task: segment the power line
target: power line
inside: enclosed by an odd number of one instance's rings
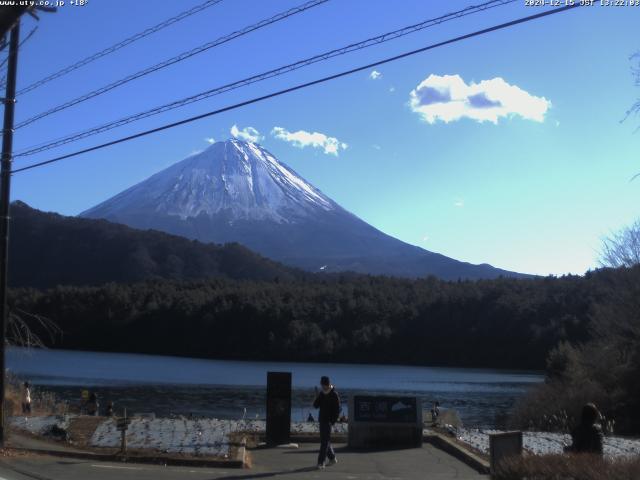
[[[524,23],[579,7],[579,2],[571,5],[552,9],[497,25],[433,44],[365,65],[314,80],[258,97],[178,121],[101,144],[13,170],[12,173],[17,173],[50,164],[86,153],[94,151],[179,126],[269,99],[333,80],[366,70],[436,48]]]
[[[15,128],[18,129],[35,122],[43,118],[103,94],[123,85],[167,67],[192,57],[196,55],[262,28],[290,17],[327,2],[330,0],[310,0],[310,1],[282,12],[236,31],[230,34],[220,37],[213,41],[204,44],[159,63],[129,75],[116,81],[80,96],[34,116],[17,124]]]
[[[52,141],[30,147],[16,154],[15,157],[22,157],[32,155],[114,129],[127,124],[155,115],[162,113],[255,83],[279,76],[304,67],[342,55],[393,40],[442,23],[493,8],[515,2],[517,0],[492,0],[477,6],[470,6],[462,10],[454,12],[393,31],[317,55],[256,75],[218,87],[138,113]]]
[[[224,0],[208,0],[198,5],[145,30],[123,40],[115,44],[74,63],[35,82],[17,92],[18,96],[24,94],[38,88],[47,83],[82,67],[94,61],[112,53],[150,35],[193,15],[202,11],[223,1]]]

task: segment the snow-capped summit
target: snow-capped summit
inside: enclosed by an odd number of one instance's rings
[[[215,143],[202,152],[192,155],[81,214],[85,217],[102,218],[137,228],[161,230],[206,242],[238,242],[270,258],[310,270],[326,272],[345,270],[416,277],[431,274],[445,278],[488,278],[511,273],[485,265],[474,265],[457,261],[403,242],[381,232],[341,207],[258,144],[233,139]]]
[[[277,222],[294,222],[300,218],[312,215],[318,210],[327,211],[335,209],[337,205],[258,144],[234,139],[215,143],[205,150],[191,156],[156,174],[105,202],[83,213],[82,216],[113,218],[125,213],[164,214],[185,219],[202,215],[212,216],[222,212],[229,214],[235,220],[271,220]]]

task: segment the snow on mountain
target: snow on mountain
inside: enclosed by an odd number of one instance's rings
[[[274,156],[257,144],[234,140],[218,142],[202,152],[195,154],[119,194],[111,199],[80,214],[89,217],[99,216],[107,218],[116,217],[121,213],[133,209],[140,212],[171,215],[185,219],[203,214],[210,216],[224,211],[236,220],[271,220],[279,223],[294,222],[301,217],[313,215],[316,210],[328,211],[338,208],[336,204],[286,166],[277,161]]]

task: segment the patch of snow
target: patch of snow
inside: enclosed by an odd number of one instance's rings
[[[262,153],[261,157],[269,161],[269,165],[276,169],[279,175],[274,175],[274,178],[281,183],[287,184],[302,192],[308,201],[319,205],[326,210],[331,210],[333,207],[330,201],[329,201],[317,192],[315,188],[298,176],[285,166],[276,160],[273,156],[266,152],[260,152]]]
[[[151,449],[163,451],[170,453],[179,453],[195,455],[220,456],[229,454],[229,443],[231,434],[237,432],[261,433],[265,431],[266,422],[261,420],[235,420],[168,418],[149,418],[133,417],[127,433],[127,445],[133,449]],[[100,424],[90,440],[90,445],[96,447],[116,447],[120,445],[121,433],[116,429],[116,419],[108,419]],[[320,431],[317,423],[303,422],[292,423],[291,433],[316,433]],[[335,433],[346,433],[347,424],[337,424],[334,428]]]

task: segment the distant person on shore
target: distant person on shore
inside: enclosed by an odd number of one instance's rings
[[[98,414],[99,407],[98,398],[97,394],[95,392],[91,392],[86,407],[87,414],[91,416],[97,416]]]
[[[21,401],[22,407],[22,413],[25,415],[31,414],[31,386],[26,380],[23,384]]]
[[[105,416],[110,417],[114,415],[114,408],[113,401],[109,400],[107,404],[105,412]]]
[[[79,402],[80,408],[80,414],[86,414],[86,410],[89,399],[89,392],[86,388],[81,391],[80,404]]]
[[[337,464],[337,459],[331,443],[331,430],[333,425],[338,419],[340,412],[340,402],[339,397],[328,376],[322,376],[320,381],[321,389],[317,394],[313,406],[319,410],[318,414],[320,434],[320,449],[318,457],[318,469],[323,469],[325,466],[325,461],[329,459],[329,465]]]
[[[581,417],[581,422],[571,433],[572,441],[572,445],[566,449],[566,451],[576,453],[591,453],[601,455],[603,454],[603,437],[602,428],[600,424],[601,415],[596,406],[592,402],[583,406]]]
[[[431,410],[432,422],[434,424],[436,424],[439,416],[440,414],[440,405],[439,401],[435,401],[433,405]]]
[[[310,411],[307,418],[307,422],[315,422],[315,420],[311,412]]]

